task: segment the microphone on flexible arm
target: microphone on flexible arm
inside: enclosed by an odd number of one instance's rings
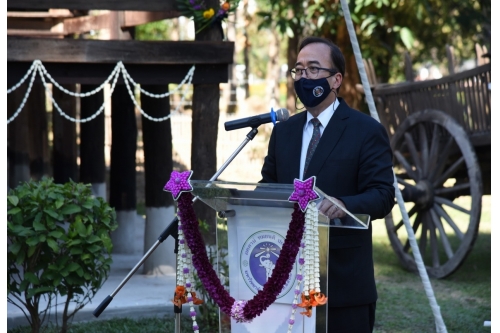
[[[266,114],[258,115],[254,116],[226,122],[224,124],[226,132],[227,131],[248,127],[256,128],[262,124],[269,123],[271,122],[276,125],[276,121],[280,121],[280,122],[288,120],[290,115],[288,110],[284,108],[280,108],[275,112],[271,107],[271,112]]]

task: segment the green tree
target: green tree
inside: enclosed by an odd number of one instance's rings
[[[297,59],[299,42],[307,29],[306,12],[303,6],[304,2],[300,0],[272,0],[268,1],[258,1],[259,9],[257,13],[259,18],[257,30],[272,29],[276,29],[284,38],[286,45],[286,62],[288,69],[294,68],[296,59]],[[287,76],[287,88],[286,107],[290,110],[295,110],[295,95],[293,85],[293,81],[290,76]]]
[[[394,81],[402,77],[405,50],[418,62],[442,62],[445,57],[445,45],[453,45],[460,59],[472,58],[474,51],[474,44],[479,43],[490,47],[491,23],[491,1],[481,0],[472,1],[466,0],[357,0],[348,2],[363,57],[372,59],[378,76],[382,82]],[[260,28],[270,27],[273,21],[288,41],[288,63],[290,68],[296,56],[297,41],[302,37],[310,34],[329,38],[341,48],[346,58],[346,75],[341,93],[352,106],[356,107],[360,100],[353,86],[359,82],[358,70],[354,58],[341,6],[338,0],[313,0],[299,1],[270,0],[266,6],[262,5],[259,15],[261,19]],[[289,86],[289,91],[294,88]]]
[[[383,83],[396,79],[402,75],[403,53],[407,50],[412,58],[419,62],[430,61],[434,63],[441,63],[446,57],[445,45],[453,45],[460,59],[468,59],[474,56],[474,44],[479,43],[490,47],[490,20],[491,6],[489,1],[447,0],[413,0],[409,1],[369,0],[355,0],[351,7],[353,19],[358,28],[358,34],[364,58],[372,58],[378,75]]]

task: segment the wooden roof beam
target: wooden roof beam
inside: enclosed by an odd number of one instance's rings
[[[124,11],[124,23],[122,27],[123,28],[133,27],[138,25],[145,24],[151,22],[167,19],[178,18],[176,17],[182,16],[180,12],[176,10],[170,11],[153,12],[149,11]]]
[[[130,64],[233,64],[234,42],[194,41],[147,41],[125,40],[97,40],[75,39],[53,39],[17,38],[7,36],[7,62],[31,62],[36,59],[47,62],[64,63],[115,63],[119,61]]]
[[[33,12],[11,11],[7,11],[7,17],[10,18],[67,18],[74,17],[73,13],[72,13],[67,9],[50,9],[45,12],[37,11]]]
[[[56,31],[46,30],[24,29],[7,29],[7,35],[10,36],[20,36],[29,37],[50,38],[63,38],[64,34],[60,32]]]
[[[82,17],[71,18],[64,20],[64,34],[68,34],[88,32],[92,30],[100,30],[109,28],[110,20],[110,13],[108,12],[97,15],[81,16]],[[137,11],[124,11],[124,22],[121,27],[122,29],[160,20],[174,18],[180,16],[180,12],[174,11],[153,12]]]
[[[7,10],[26,9],[31,10],[35,10],[55,8],[59,8],[73,10],[110,10],[121,11],[125,10],[148,11],[177,11],[176,0],[143,0],[139,1],[135,0],[35,0],[7,0]]]
[[[109,77],[116,64],[57,63],[43,62],[44,66],[53,79],[60,84],[93,84],[100,85]],[[179,83],[183,80],[191,67],[191,65],[158,64],[154,65],[129,64],[125,63],[125,68],[135,82],[142,84],[163,85],[161,84]],[[210,64],[206,65],[200,64],[196,66],[192,82],[194,84],[208,84],[228,82],[229,77],[228,64]],[[31,66],[31,62],[9,62],[7,68],[7,82],[9,87],[17,83],[26,73]],[[120,78],[117,84],[123,84],[123,80]],[[36,82],[40,81],[37,74]]]
[[[110,13],[101,13],[103,14],[85,16],[74,18],[64,20],[63,25],[64,26],[63,31],[67,34],[79,33],[88,32],[92,30],[97,30],[109,28],[110,24]]]

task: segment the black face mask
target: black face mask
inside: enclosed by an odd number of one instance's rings
[[[302,78],[294,82],[294,87],[297,94],[302,103],[307,107],[314,107],[318,105],[323,101],[324,101],[332,89],[330,87],[329,83],[326,78],[314,79]]]

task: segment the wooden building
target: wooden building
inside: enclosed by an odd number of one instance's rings
[[[180,16],[175,0],[146,0],[142,1],[92,0],[7,0],[7,63],[8,88],[18,83],[28,71],[34,60],[40,60],[47,71],[62,88],[73,92],[77,83],[82,93],[93,91],[105,81],[118,63],[122,62],[128,73],[144,90],[158,94],[168,91],[168,83],[180,83],[192,66],[196,66],[193,78],[192,165],[198,179],[209,179],[216,171],[216,148],[219,111],[219,83],[228,82],[228,67],[233,61],[234,43],[223,40],[220,23],[198,33],[194,41],[133,41],[134,27],[145,23]],[[103,102],[104,96],[102,92],[86,97],[76,98],[53,88],[53,98],[66,114],[65,118],[54,108],[51,119],[47,118],[44,86],[37,75],[23,109],[8,125],[8,171],[9,187],[14,187],[21,181],[46,175],[53,176],[56,182],[65,182],[70,179],[92,184],[96,195],[105,196],[105,187],[109,186],[109,202],[117,211],[119,227],[113,235],[114,253],[128,253],[134,236],[136,213],[136,176],[135,153],[137,146],[137,125],[135,119],[135,107],[122,78],[118,79],[111,98],[112,126],[111,164],[107,180],[104,158],[104,117],[101,113],[93,119],[80,125],[80,139],[77,143],[75,117],[79,108],[80,119],[92,116]],[[173,216],[173,200],[162,189],[172,170],[172,150],[170,121],[155,122],[143,117],[142,122],[145,164],[146,220],[145,251],[153,244]],[[161,272],[164,265],[176,267],[172,254],[154,253],[145,264],[145,273]],[[141,96],[141,103],[148,106],[151,116],[158,118],[168,116],[170,108],[168,99],[157,99]],[[8,95],[8,120],[22,103],[30,78],[16,90]],[[107,31],[107,40],[74,38],[95,30]],[[219,6],[218,0],[208,0],[207,5]],[[170,238],[169,251],[174,248]],[[49,146],[49,135],[54,143]]]

